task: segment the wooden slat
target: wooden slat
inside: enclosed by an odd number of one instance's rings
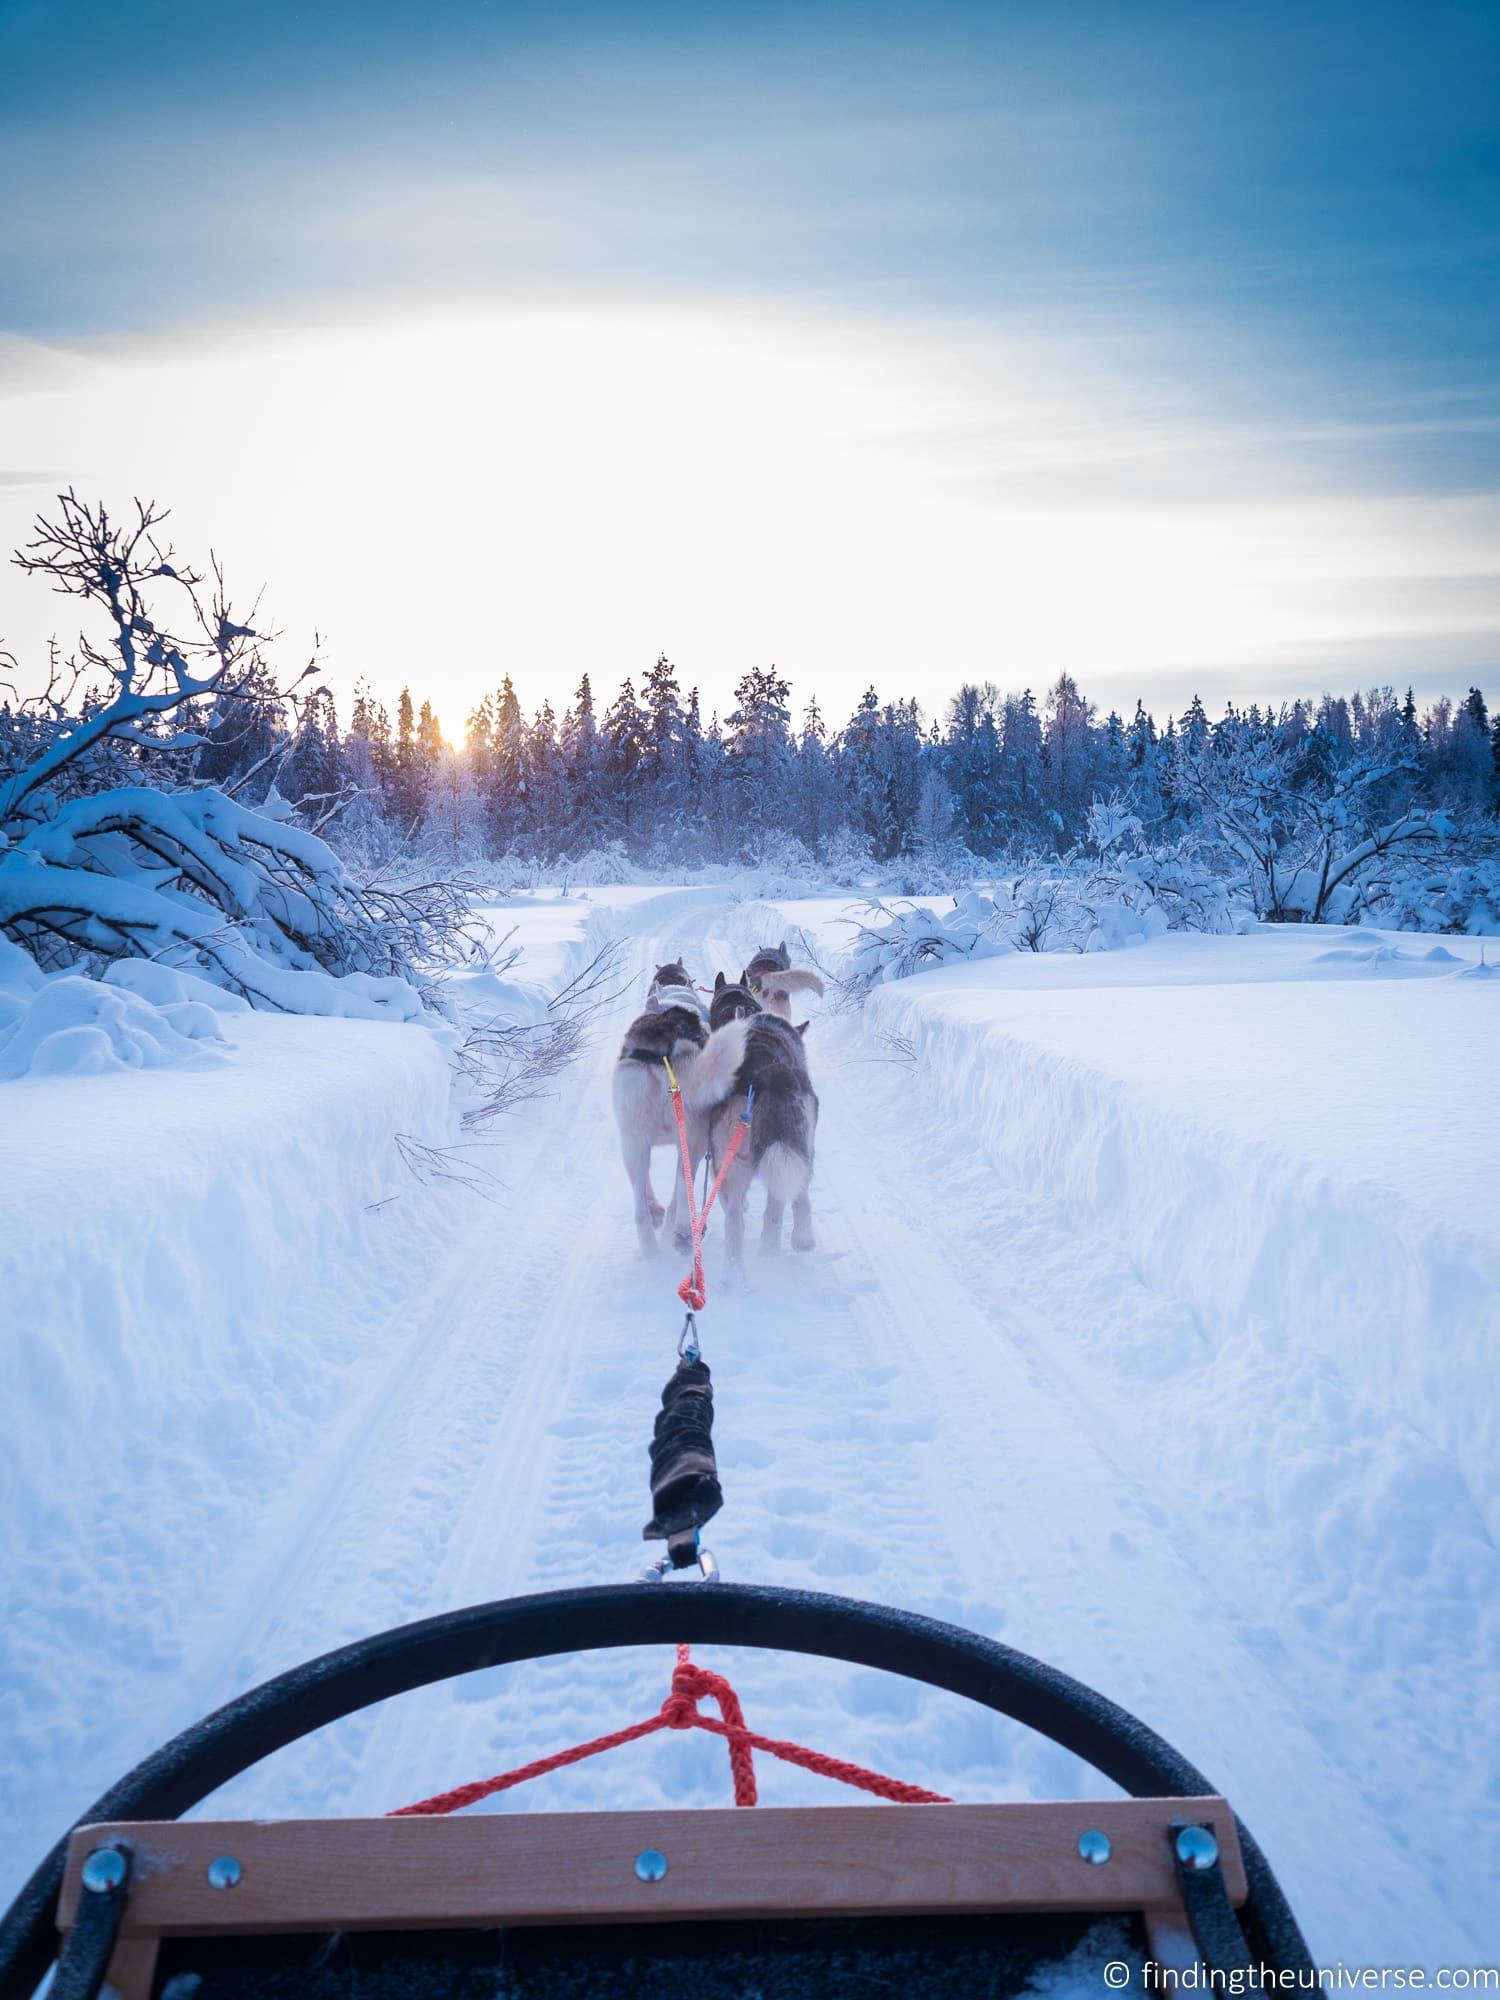
[[[1220,1798],[1185,1800],[510,1815],[442,1819],[149,1823],[79,1829],[72,1838],[59,1918],[65,1928],[76,1910],[82,1859],[103,1840],[127,1841],[136,1856],[124,1932],[169,1935],[693,1918],[944,1912],[1173,1909],[1179,1907],[1166,1829],[1183,1817],[1213,1823],[1232,1901],[1244,1901],[1245,1880],[1231,1815]],[[1108,1864],[1089,1866],[1076,1853],[1079,1834],[1094,1827],[1108,1834],[1114,1851]],[[242,1879],[232,1891],[208,1887],[207,1862],[226,1852],[241,1861]],[[662,1850],[670,1865],[663,1881],[643,1884],[634,1873],[635,1857],[646,1847]]]
[[[106,1988],[112,1990],[119,2000],[150,2000],[155,1974],[159,1940],[155,1933],[137,1934],[121,1936],[117,1941],[106,1976]]]

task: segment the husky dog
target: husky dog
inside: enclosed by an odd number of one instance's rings
[[[711,1030],[720,1030],[737,1020],[747,1020],[763,1012],[761,1005],[752,988],[747,973],[742,971],[738,982],[728,982],[722,970],[716,976],[710,1004],[709,1021]]]
[[[726,1232],[731,1265],[742,1265],[746,1203],[750,1186],[757,1174],[767,1187],[760,1248],[765,1252],[779,1252],[784,1206],[790,1199],[793,1211],[792,1247],[802,1251],[814,1248],[809,1191],[812,1173],[818,1101],[811,1084],[800,1028],[761,1007],[750,986],[747,967],[736,985],[718,975],[709,1016],[716,1032],[726,1035],[740,1027],[743,1034],[742,1052],[728,1094],[711,1112],[708,1123],[716,1170],[723,1160],[752,1085],[755,1092],[752,1122],[724,1181]]]
[[[629,1025],[613,1075],[612,1096],[624,1163],[633,1194],[635,1223],[642,1254],[653,1255],[664,1212],[652,1193],[650,1174],[651,1151],[658,1144],[673,1148],[673,1195],[670,1211],[672,1237],[681,1246],[690,1240],[678,1158],[679,1140],[665,1066],[670,1061],[681,1088],[687,1124],[690,1155],[695,1162],[706,1149],[708,1112],[728,1092],[743,1056],[743,1028],[712,1036],[704,1005],[680,964],[659,967],[649,990],[646,1010]]]
[[[822,978],[816,972],[792,967],[785,937],[778,946],[761,946],[742,972],[741,979],[759,1000],[766,1011],[790,1023],[792,1016],[791,997],[792,993],[809,991],[821,997],[825,990]]]
[[[660,1000],[663,1004],[690,996],[697,1002],[697,989],[682,959],[657,966],[648,989],[648,1005],[654,1000]]]
[[[687,972],[683,960],[657,966],[648,989],[646,1008],[647,1013],[661,1012],[676,1007],[689,1007],[698,1012],[706,1028],[708,1020],[708,1007],[706,999]]]
[[[787,941],[785,936],[778,945],[762,945],[748,962],[742,973],[742,981],[750,985],[752,992],[763,974],[772,971],[787,971],[792,967]]]

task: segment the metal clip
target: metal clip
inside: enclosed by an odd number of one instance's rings
[[[693,1580],[712,1584],[720,1579],[720,1569],[712,1551],[700,1544],[697,1550],[698,1578]],[[659,1583],[675,1572],[670,1556],[664,1554],[650,1563],[641,1574],[639,1580],[648,1583]]]
[[[683,1326],[678,1339],[677,1348],[678,1358],[691,1364],[699,1361],[701,1357],[701,1349],[698,1339],[694,1312],[690,1310],[686,1313]]]

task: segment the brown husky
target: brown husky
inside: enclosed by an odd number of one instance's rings
[[[731,1086],[743,1054],[743,1027],[711,1035],[703,1004],[680,962],[658,968],[649,992],[646,1010],[629,1025],[613,1075],[612,1096],[626,1172],[632,1188],[638,1241],[643,1255],[653,1255],[664,1211],[652,1192],[650,1170],[652,1148],[662,1145],[672,1148],[671,1234],[685,1248],[689,1233],[679,1154],[680,1142],[665,1069],[669,1060],[682,1092],[691,1158],[696,1164],[706,1148],[708,1114]]]
[[[727,1152],[732,1134],[753,1087],[754,1099],[750,1128],[729,1169],[723,1189],[729,1255],[732,1266],[742,1266],[746,1203],[751,1183],[758,1175],[767,1189],[760,1248],[766,1252],[779,1252],[785,1203],[790,1200],[793,1211],[792,1246],[800,1251],[814,1248],[809,1189],[812,1176],[818,1101],[812,1087],[800,1028],[762,1009],[748,982],[748,967],[736,985],[718,975],[709,1018],[717,1035],[740,1030],[743,1036],[741,1055],[729,1091],[709,1115],[709,1134],[716,1172]]]

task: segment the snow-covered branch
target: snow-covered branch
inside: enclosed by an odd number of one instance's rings
[[[259,1006],[298,1011],[407,1018],[422,1013],[419,985],[443,959],[465,949],[470,896],[460,883],[433,878],[399,886],[358,882],[326,841],[272,793],[259,810],[213,783],[194,782],[192,759],[209,739],[199,727],[162,728],[160,718],[209,696],[282,704],[253,623],[233,610],[218,563],[209,586],[158,540],[162,511],[142,502],[124,525],[68,492],[16,562],[103,616],[112,634],[107,645],[82,634],[72,676],[102,675],[106,691],[75,712],[54,652],[49,689],[34,723],[7,731],[11,769],[0,773],[0,928],[48,971],[67,970],[101,958],[147,958],[202,975]]]

